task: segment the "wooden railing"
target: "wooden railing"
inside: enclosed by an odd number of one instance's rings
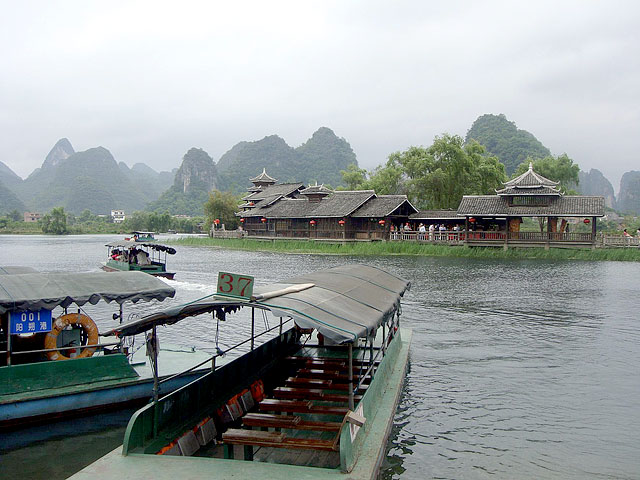
[[[213,238],[221,238],[225,239],[234,238],[241,238],[246,235],[246,232],[242,230],[211,230],[209,235]]]
[[[604,233],[599,236],[598,241],[599,244],[604,247],[640,247],[640,236],[635,237],[631,236],[627,236],[610,234],[604,234]]]
[[[390,232],[390,241],[410,241],[455,244],[460,244],[466,241],[473,242],[533,242],[547,242],[590,243],[594,241],[591,233],[528,232],[481,231],[444,231],[428,232],[404,231]]]

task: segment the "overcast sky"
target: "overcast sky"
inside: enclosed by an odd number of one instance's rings
[[[178,167],[190,146],[203,148],[216,160],[240,140],[253,141],[276,133],[294,148],[307,140],[316,129],[325,125],[350,142],[362,167],[370,169],[384,162],[389,154],[416,145],[430,146],[435,136],[444,133],[464,135],[478,115],[503,113],[521,129],[531,132],[556,155],[566,153],[585,170],[599,168],[618,190],[622,173],[640,169],[640,1],[433,2],[373,1],[166,2],[2,1],[0,20],[0,159],[23,178],[40,165],[58,138],[67,137],[78,151],[101,145],[110,150],[117,161],[145,163],[159,171]]]

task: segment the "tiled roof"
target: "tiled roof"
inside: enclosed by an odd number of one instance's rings
[[[536,216],[575,216],[579,217],[596,216],[604,216],[604,196],[563,196],[550,198],[550,203],[546,206],[509,206],[507,198],[495,195],[484,195],[482,196],[463,196],[456,215],[465,216],[477,216],[494,217],[517,216],[529,217]]]
[[[384,217],[390,215],[406,202],[414,211],[417,211],[409,201],[406,195],[380,195],[373,198],[367,202],[351,216],[359,218],[364,217]]]
[[[267,169],[263,168],[263,172],[261,174],[254,178],[253,178],[249,180],[253,183],[275,183],[278,181],[277,180],[271,177],[266,174],[266,170]]]
[[[536,173],[533,169],[532,163],[530,161],[528,171],[512,180],[504,183],[505,187],[533,188],[542,186],[553,187],[557,186],[559,182],[552,181]]]
[[[434,219],[443,220],[454,220],[459,219],[455,210],[449,210],[422,210],[414,214],[410,215],[410,219],[417,220],[430,220]]]
[[[507,187],[500,190],[496,190],[496,194],[503,196],[549,196],[547,195],[559,196],[563,194],[557,189],[553,187],[544,186],[528,187],[517,187]]]
[[[323,185],[319,185],[315,184],[317,185],[310,186],[300,191],[301,195],[328,195],[332,193],[333,193],[333,191]]]
[[[286,183],[282,184],[271,185],[266,187],[261,191],[248,196],[242,198],[249,201],[256,202],[260,200],[272,197],[276,195],[284,196],[288,196],[304,187],[304,183]]]
[[[257,205],[257,208],[247,212],[241,212],[241,216],[257,216],[269,218],[310,218],[333,217],[343,217],[351,214],[368,200],[375,197],[375,193],[371,190],[363,191],[337,191],[322,200],[318,202],[311,202],[305,198],[301,199],[284,197],[270,206]]]

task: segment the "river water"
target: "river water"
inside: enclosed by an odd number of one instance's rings
[[[418,257],[353,257],[243,252],[209,248],[177,246],[178,253],[169,259],[169,270],[176,270],[176,298],[149,308],[196,299],[211,292],[219,270],[254,275],[258,283],[268,283],[299,274],[346,263],[370,263],[411,280],[413,289],[404,297],[402,322],[413,330],[409,369],[381,474],[382,478],[423,479],[529,478],[544,479],[640,479],[640,294],[640,263],[521,260],[514,261]],[[129,412],[116,412],[99,420],[81,419],[0,435],[0,478],[64,478],[119,445]],[[0,265],[28,265],[43,271],[96,271],[107,252],[104,244],[118,237],[98,235],[94,236],[0,236]],[[213,351],[214,322],[209,319],[186,321],[160,330],[161,340]],[[145,308],[137,305],[126,311]]]

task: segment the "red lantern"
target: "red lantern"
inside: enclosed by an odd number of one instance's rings
[[[590,219],[586,218],[582,221],[586,224],[589,224],[590,223]]]
[[[245,218],[240,218],[240,222],[243,223],[245,222]]]
[[[266,218],[262,217],[261,220],[262,223],[264,223],[268,220]]]
[[[309,222],[311,226],[315,226],[316,225],[316,221],[314,220],[312,220]]]
[[[346,221],[342,219],[338,221],[338,222],[340,226],[344,226],[346,222],[344,222]]]
[[[378,223],[381,225],[384,225],[385,224],[385,220],[380,220]]]
[[[469,220],[469,222],[474,223],[476,222],[476,219],[474,217],[470,217]]]
[[[254,206],[256,204],[253,202],[249,202],[250,207],[251,206]]]
[[[216,225],[220,224],[220,220],[219,219],[215,219],[214,222]]]

